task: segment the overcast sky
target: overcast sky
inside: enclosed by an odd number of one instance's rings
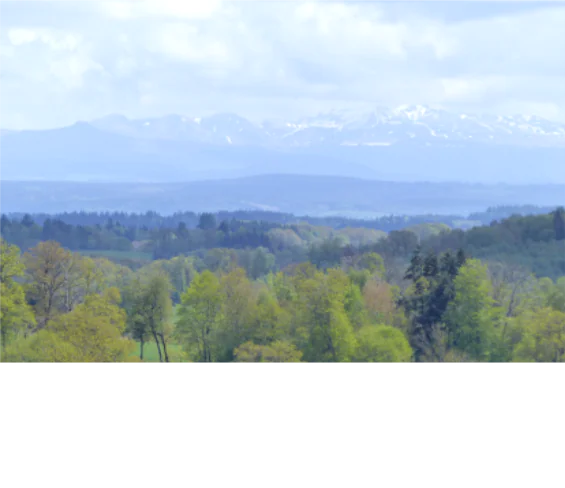
[[[465,112],[527,113],[565,122],[565,2],[348,2],[254,1],[223,2],[211,0],[187,1],[102,2],[94,1],[0,1],[0,125],[4,128],[48,128],[120,112],[130,117],[156,116],[173,113],[199,117],[215,112],[234,112],[258,122],[266,118],[289,118],[346,108],[370,110],[380,106],[392,107],[403,104],[421,104]]]

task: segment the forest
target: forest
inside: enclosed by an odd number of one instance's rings
[[[366,222],[365,226],[344,218],[310,220],[283,214],[256,213],[185,213],[165,218],[151,211],[145,214],[121,214],[1,215],[1,361],[16,362],[558,362],[565,361],[565,210],[561,207],[546,212],[520,215],[509,209],[491,209],[474,219],[493,221],[466,229],[454,227],[453,220],[389,217]]]

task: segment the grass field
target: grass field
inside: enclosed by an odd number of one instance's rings
[[[144,357],[143,362],[159,362],[159,358],[157,348],[155,342],[144,343]],[[177,344],[168,344],[167,349],[169,356],[169,362],[183,362],[186,360],[182,357],[184,356],[181,346]],[[141,344],[137,343],[135,352],[133,354],[134,356],[139,357],[140,351],[140,345]]]
[[[127,251],[105,250],[83,250],[79,253],[86,256],[95,257],[103,257],[116,260],[125,259],[145,261],[151,261],[153,256],[149,253],[138,251]]]
[[[159,362],[159,358],[157,348],[155,342],[153,341],[144,344],[144,362]],[[168,344],[167,347],[170,362],[185,362],[184,353],[181,346],[177,344]],[[177,305],[173,307],[173,321],[176,321],[178,316],[179,306]],[[140,344],[136,342],[136,350],[132,355],[139,358],[140,350]]]

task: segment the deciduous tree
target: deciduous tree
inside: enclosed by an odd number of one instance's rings
[[[58,314],[65,310],[65,287],[67,283],[68,272],[72,259],[72,252],[62,248],[56,241],[46,241],[40,243],[29,252],[24,254],[24,261],[28,278],[30,300],[34,308],[39,329],[44,327]]]
[[[203,273],[196,275],[187,291],[182,295],[179,310],[176,329],[176,335],[183,348],[192,359],[201,362],[212,362],[217,360],[219,355],[218,338],[220,332],[222,317],[222,299],[219,280],[211,271],[204,271]]]
[[[458,349],[468,354],[476,360],[484,360],[489,358],[489,350],[495,339],[495,311],[493,307],[492,286],[487,273],[487,267],[478,260],[468,260],[465,265],[461,267],[454,281],[455,297],[449,304],[445,316],[445,321],[450,334],[451,343]]]
[[[234,353],[236,362],[300,362],[302,354],[294,345],[285,341],[277,341],[267,345],[259,345],[252,342],[247,342],[239,346]]]
[[[9,245],[2,239],[0,242],[1,247],[0,264],[0,337],[2,349],[15,338],[19,335],[24,333],[35,325],[35,318],[32,310],[27,303],[23,286],[18,280],[24,275],[24,265],[20,258],[20,251],[17,246]]]
[[[410,362],[412,355],[412,350],[407,339],[401,331],[393,327],[384,325],[369,325],[360,329],[357,334],[357,339],[358,345],[355,354],[355,360],[359,362]]]
[[[523,362],[565,362],[565,313],[549,307],[545,307],[536,311],[532,311],[524,314],[517,319],[519,329],[522,337],[516,346],[514,352],[514,361]]]
[[[143,346],[148,336],[152,336],[156,345],[160,361],[169,362],[167,344],[172,332],[172,302],[170,296],[172,286],[168,277],[162,270],[156,270],[140,276],[130,285],[128,292],[130,305],[129,310],[129,320],[130,330],[134,338],[140,342],[140,359],[143,359]]]

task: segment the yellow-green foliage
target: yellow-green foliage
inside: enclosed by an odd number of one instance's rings
[[[416,234],[421,241],[433,235],[437,235],[444,231],[448,231],[451,229],[448,225],[441,223],[421,223],[423,224],[418,224],[405,228],[404,230],[410,231]]]
[[[247,342],[235,349],[235,362],[300,362],[302,354],[293,344],[283,341],[276,341],[268,345],[258,345],[251,342]]]
[[[412,357],[412,350],[406,338],[402,332],[394,327],[383,325],[367,326],[360,329],[357,333],[357,340],[358,344],[355,356],[355,361],[366,362],[410,362]]]
[[[476,259],[468,259],[464,253],[414,253],[405,275],[381,244],[367,247],[380,251],[386,259],[374,252],[362,252],[354,247],[379,240],[382,233],[368,229],[331,229],[327,227],[300,224],[268,231],[274,248],[304,247],[293,250],[282,271],[275,272],[274,254],[262,249],[210,249],[203,253],[155,261],[134,272],[105,259],[85,257],[71,252],[52,241],[40,243],[21,258],[19,249],[2,241],[0,272],[2,361],[51,362],[81,362],[138,361],[142,355],[144,360],[219,362],[314,362],[501,361],[554,362],[565,360],[565,280],[538,279],[515,264],[490,262],[488,266]],[[421,234],[442,232],[442,225],[428,224],[413,228]],[[415,246],[413,233],[404,233]],[[180,302],[173,315],[171,304]]]
[[[7,348],[5,352],[5,361],[22,362],[116,362],[127,361],[131,353],[135,348],[135,342],[123,337],[126,324],[126,315],[124,310],[119,307],[121,299],[118,289],[111,288],[104,291],[102,295],[88,295],[84,303],[79,305],[72,311],[58,316],[48,323],[44,329],[28,338],[20,338]]]
[[[488,359],[489,349],[495,341],[495,329],[499,310],[494,305],[494,301],[492,297],[492,284],[488,277],[487,267],[478,260],[470,259],[462,266],[454,281],[455,291],[455,296],[447,308],[445,320],[454,342],[461,351],[476,359]]]
[[[347,227],[334,232],[335,236],[341,236],[346,238],[348,243],[354,246],[360,246],[372,244],[387,236],[386,232],[378,230],[366,228],[355,228]]]
[[[35,325],[35,318],[32,310],[26,302],[24,287],[16,280],[24,275],[25,268],[20,258],[20,250],[15,246],[7,244],[4,240],[1,240],[0,273],[0,338],[2,349],[3,349],[18,336],[22,334]]]
[[[517,325],[521,338],[514,350],[514,361],[521,362],[561,362],[565,361],[565,313],[550,307],[544,307],[536,311],[529,311],[520,316],[516,319]]]
[[[305,242],[299,237],[295,231],[289,228],[276,228],[268,231],[267,234],[274,248],[287,248],[297,246],[304,246]]]

